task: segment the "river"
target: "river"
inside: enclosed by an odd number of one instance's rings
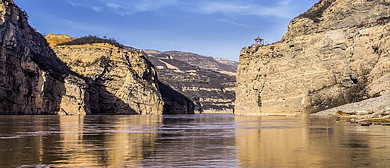
[[[120,115],[116,116],[104,115],[78,116],[0,116],[0,167],[136,167],[390,167],[390,127],[377,125],[366,127],[345,122],[337,123],[334,118],[321,118],[308,116],[298,117],[254,117],[217,114],[199,114],[195,115],[137,116]]]

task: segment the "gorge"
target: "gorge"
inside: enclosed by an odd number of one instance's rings
[[[183,95],[165,86],[161,91],[154,67],[143,53],[123,46],[115,41],[89,37],[82,39],[69,38],[62,41],[57,36],[52,36],[54,42],[74,41],[76,44],[58,46],[52,45],[55,53],[50,47],[45,38],[28,24],[26,12],[22,11],[12,0],[2,0],[0,4],[1,13],[0,34],[1,38],[0,75],[0,114],[49,114],[72,115],[101,114],[127,114],[150,115],[173,114],[194,114],[194,105],[192,101]]]

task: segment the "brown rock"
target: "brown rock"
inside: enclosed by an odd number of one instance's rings
[[[236,115],[253,115],[290,114],[296,112],[313,112],[366,99],[370,97],[379,96],[389,91],[389,80],[390,64],[389,60],[390,30],[389,20],[377,22],[377,18],[388,17],[390,10],[389,2],[382,1],[322,0],[307,12],[294,19],[289,25],[289,30],[280,42],[266,46],[256,45],[242,49],[240,56],[240,63],[237,74],[237,82]]]
[[[50,46],[52,47],[56,45],[65,43],[71,41],[75,40],[76,39],[75,37],[71,37],[65,34],[61,34],[59,35],[51,33],[50,33],[45,36],[45,37]]]
[[[153,67],[149,61],[146,55],[138,52],[125,50],[113,45],[105,43],[92,43],[94,44],[74,45],[61,45],[53,47],[57,55],[74,71],[86,78],[90,78],[91,91],[91,103],[92,113],[125,114],[135,114],[158,115],[163,114],[163,107],[164,103],[161,97],[158,86],[157,75]]]
[[[25,12],[21,11],[12,0],[4,0],[0,2],[0,34],[1,38],[0,49],[0,114],[56,114],[60,113],[73,114],[90,114],[87,88],[89,87],[80,76],[73,72],[59,59],[56,56],[47,43],[43,36],[30,27],[27,20]]]

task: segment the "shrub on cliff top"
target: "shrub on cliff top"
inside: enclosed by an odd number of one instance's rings
[[[112,38],[107,39],[105,38],[101,38],[95,35],[89,35],[87,36],[83,36],[85,37],[78,38],[75,40],[60,44],[58,45],[82,45],[86,44],[101,43],[107,43],[120,48],[121,48],[125,47],[114,39]]]

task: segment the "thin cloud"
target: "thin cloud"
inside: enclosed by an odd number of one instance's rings
[[[199,12],[206,14],[218,13],[218,12],[227,14],[230,13],[242,13],[250,9],[251,7],[246,5],[230,4],[225,3],[221,2],[205,2],[200,4],[199,9],[198,7]]]
[[[206,1],[202,1],[199,5],[199,7],[196,12],[204,14],[222,13],[228,15],[241,15],[270,16],[274,16],[282,18],[288,18],[292,15],[294,7],[292,4],[292,0],[284,0],[276,3],[275,2],[276,6],[267,6],[259,4],[247,3],[240,1],[234,1],[228,2],[220,1],[214,2]]]
[[[124,0],[96,0],[92,2],[88,0],[71,0],[67,1],[73,6],[79,6],[88,7],[98,12],[109,12],[124,16],[147,11],[156,12],[166,8],[166,11],[174,10],[186,13],[195,13],[207,15],[211,14],[220,13],[227,15],[258,16],[275,16],[281,18],[288,18],[295,14],[293,10],[294,10],[293,0],[280,0],[273,3],[273,6],[263,5],[262,1],[256,1],[256,2],[248,0],[241,1],[225,0],[216,0],[212,1],[208,0],[130,0],[132,1]]]
[[[90,7],[97,12],[101,12],[101,7],[93,6],[94,7]]]
[[[238,23],[237,23],[233,21],[226,19],[217,19],[217,20],[225,23],[232,24],[237,26],[241,26],[246,27],[249,25]]]
[[[130,0],[132,1],[124,0],[97,0],[92,2],[88,0],[70,0],[67,2],[73,6],[77,7],[81,6],[90,8],[98,12],[108,12],[113,13],[124,16],[125,15],[130,15],[139,12],[150,11],[154,11],[167,7],[173,7],[180,1],[178,0]]]

